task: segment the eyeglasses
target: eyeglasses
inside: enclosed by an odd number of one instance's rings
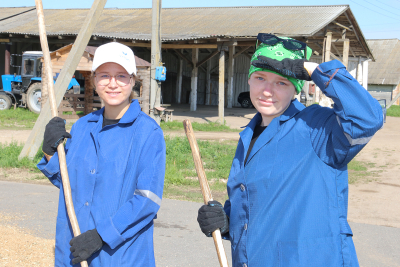
[[[259,33],[257,37],[257,41],[258,40],[265,44],[270,45],[275,45],[280,42],[282,42],[283,46],[287,49],[296,51],[297,50],[304,50],[305,58],[307,58],[307,44],[303,42],[292,39],[283,39],[276,36],[272,34],[260,33]],[[257,47],[257,42],[256,44],[256,49]]]
[[[100,74],[95,74],[95,76],[96,82],[102,86],[106,86],[110,84],[112,78],[114,77],[116,82],[119,86],[125,86],[130,83],[130,79],[133,77],[131,75],[125,74],[110,75],[105,73],[98,73]]]

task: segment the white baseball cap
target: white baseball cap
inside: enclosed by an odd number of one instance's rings
[[[100,46],[96,49],[93,61],[92,68],[93,73],[100,65],[105,63],[112,62],[116,63],[120,65],[130,74],[136,75],[136,66],[134,54],[132,50],[127,46],[124,45],[117,42],[111,42]]]

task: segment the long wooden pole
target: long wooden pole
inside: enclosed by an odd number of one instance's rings
[[[156,67],[160,66],[161,58],[161,30],[160,26],[161,16],[161,12],[162,0],[152,0],[152,22],[151,57],[151,71],[150,94],[150,116],[160,125],[160,115],[155,108],[160,107],[161,89],[161,83],[155,79]]]
[[[38,19],[39,31],[41,45],[44,58],[44,63],[45,67],[48,90],[48,95],[50,103],[51,113],[52,117],[56,117],[58,114],[56,100],[54,91],[54,87],[51,62],[45,27],[43,7],[41,0],[35,0]],[[74,208],[72,199],[71,190],[68,173],[65,154],[64,147],[63,143],[60,143],[57,148],[58,154],[63,187],[67,211],[71,225],[73,230],[74,236],[80,235],[80,231]],[[81,267],[87,267],[88,265],[86,261],[81,262]]]
[[[95,27],[101,15],[107,0],[94,0],[92,6],[87,15],[80,30],[72,48],[55,83],[55,94],[57,106],[59,106],[63,98],[68,85],[81,59],[85,49],[91,37]],[[47,101],[42,108],[39,116],[18,158],[20,160],[25,157],[33,159],[41,145],[43,138],[44,130],[46,125],[51,118],[51,112],[49,103]]]
[[[210,188],[208,183],[203,165],[201,160],[199,148],[192,128],[190,120],[184,120],[183,123],[184,127],[191,149],[193,158],[198,176],[199,181],[205,204],[207,205],[209,201],[213,200]],[[218,256],[219,262],[221,267],[229,267],[225,251],[223,246],[221,234],[220,229],[216,229],[212,234],[214,242]]]

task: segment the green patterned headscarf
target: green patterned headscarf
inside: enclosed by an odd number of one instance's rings
[[[262,43],[261,42],[252,57],[251,62],[258,59],[256,58],[260,55],[277,60],[281,61],[286,58],[295,59],[304,59],[304,50],[299,50],[295,51],[286,49],[281,42],[280,42],[273,46]],[[251,74],[257,71],[264,71],[273,73],[281,76],[288,79],[294,86],[297,93],[300,93],[304,85],[304,80],[301,80],[286,76],[268,69],[259,68],[252,65],[250,65],[249,73],[248,78],[250,78]],[[311,48],[307,47],[307,60],[311,57],[312,52]],[[285,39],[293,39],[286,37],[279,37]]]

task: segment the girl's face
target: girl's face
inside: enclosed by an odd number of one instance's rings
[[[262,71],[258,71],[253,73],[252,74],[248,81],[250,88],[250,97],[254,106],[261,115],[263,119],[262,126],[267,126],[271,122],[273,118],[280,116],[286,110],[294,96],[295,92],[295,87],[289,80],[279,75],[270,72]]]
[[[132,91],[133,85],[135,82],[134,78],[132,78],[122,66],[116,63],[110,62],[103,64],[96,69],[94,79],[96,90],[100,98],[104,101],[105,107],[118,107],[125,106],[129,104],[129,97]],[[108,78],[110,78],[108,83]]]

